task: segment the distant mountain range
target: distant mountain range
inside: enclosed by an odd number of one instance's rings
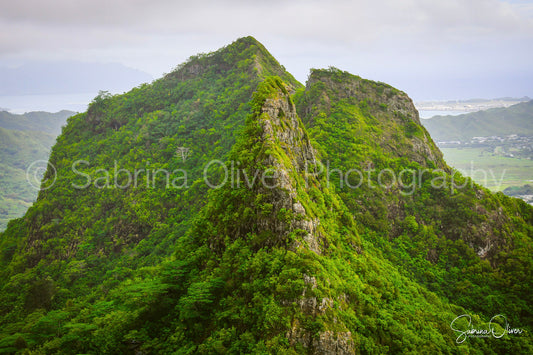
[[[14,114],[4,111],[0,111],[0,127],[11,130],[26,131],[36,131],[43,132],[54,135],[58,135],[61,131],[61,127],[65,124],[67,118],[73,115],[76,112],[65,110],[63,110],[56,113],[42,112],[30,112],[23,114]]]
[[[469,142],[475,137],[505,136],[515,134],[526,136],[533,136],[533,100],[521,103],[505,108],[497,108],[453,116],[436,116],[432,118],[421,120],[426,129],[429,131],[433,139],[438,142],[447,141],[454,141]]]
[[[71,61],[62,61],[58,62],[32,62],[16,68],[0,67],[0,96],[45,94],[62,94],[94,92],[101,90],[107,90],[117,92],[128,90],[142,83],[151,81],[152,77],[145,72],[127,67],[121,64],[111,63],[106,64]]]

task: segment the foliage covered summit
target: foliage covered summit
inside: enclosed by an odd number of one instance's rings
[[[340,354],[361,353],[532,353],[531,282],[532,209],[521,201],[493,194],[472,183],[459,187],[453,183],[470,182],[447,167],[407,95],[385,84],[368,81],[333,68],[313,71],[304,88],[254,38],[246,37],[214,53],[196,56],[163,78],[119,96],[99,95],[86,112],[70,118],[54,148],[50,160],[57,170],[57,183],[45,190],[23,218],[11,222],[0,238],[0,351],[8,353],[278,353]],[[512,326],[524,329],[525,334],[491,338],[469,338],[459,345],[450,324],[460,314],[471,314],[474,326],[486,328],[494,312],[504,313]],[[409,175],[416,183],[413,189],[390,179],[404,171],[423,171],[422,175]],[[350,168],[364,173],[361,181],[356,174],[343,179]],[[442,187],[434,189],[430,180],[441,177]],[[125,171],[138,171],[136,185]],[[231,171],[231,179],[219,185]]]

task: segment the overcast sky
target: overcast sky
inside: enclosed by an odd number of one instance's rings
[[[533,1],[473,0],[441,0],[277,1],[230,0],[226,1],[114,0],[24,0],[18,1],[0,0],[0,66],[16,66],[34,60],[79,60],[95,62],[116,62],[145,71],[157,78],[194,54],[215,50],[242,36],[252,35],[266,46],[277,59],[301,81],[305,81],[310,68],[334,66],[368,78],[387,82],[405,91],[415,99],[445,99],[533,95]]]

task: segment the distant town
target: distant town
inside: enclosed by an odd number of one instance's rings
[[[533,137],[529,136],[523,136],[515,134],[504,136],[471,137],[473,138],[468,141],[462,141],[458,140],[450,141],[436,141],[437,145],[441,148],[469,147],[476,148],[485,148],[486,151],[495,155],[513,158],[518,158],[533,159]]]
[[[492,108],[507,107],[523,102],[529,101],[532,99],[526,96],[521,98],[508,98],[486,99],[455,100],[443,101],[425,101],[415,102],[415,105],[419,111],[448,111],[463,112],[467,113],[490,109]]]

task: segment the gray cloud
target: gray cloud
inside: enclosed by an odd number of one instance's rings
[[[201,0],[197,1],[99,0],[86,1],[58,0],[44,2],[37,0],[0,2],[0,63],[15,63],[37,58],[78,59],[122,62],[159,75],[198,51],[214,50],[238,37],[251,34],[261,40],[290,69],[296,72],[301,81],[309,68],[327,62],[375,75],[381,72],[388,76],[403,71],[420,76],[439,68],[445,72],[464,73],[472,70],[501,71],[503,65],[525,70],[533,60],[533,7],[532,1],[466,0],[421,0],[347,1],[343,0],[321,1],[253,1],[235,0],[217,1]]]
[[[30,24],[44,28],[55,27],[90,29],[99,26],[110,30],[119,28],[157,33],[180,31],[195,31],[225,33],[254,29],[269,33],[284,33],[288,35],[319,36],[357,40],[395,34],[426,35],[421,30],[433,33],[459,32],[465,34],[531,34],[532,20],[524,9],[528,4],[512,4],[494,0],[449,0],[445,1],[425,0],[346,1],[338,0],[324,2],[318,1],[269,2],[259,1],[220,1],[200,0],[196,1],[102,0],[84,1],[58,0],[47,2],[36,0],[27,0],[23,2],[3,2],[0,6],[0,21],[6,26]]]

